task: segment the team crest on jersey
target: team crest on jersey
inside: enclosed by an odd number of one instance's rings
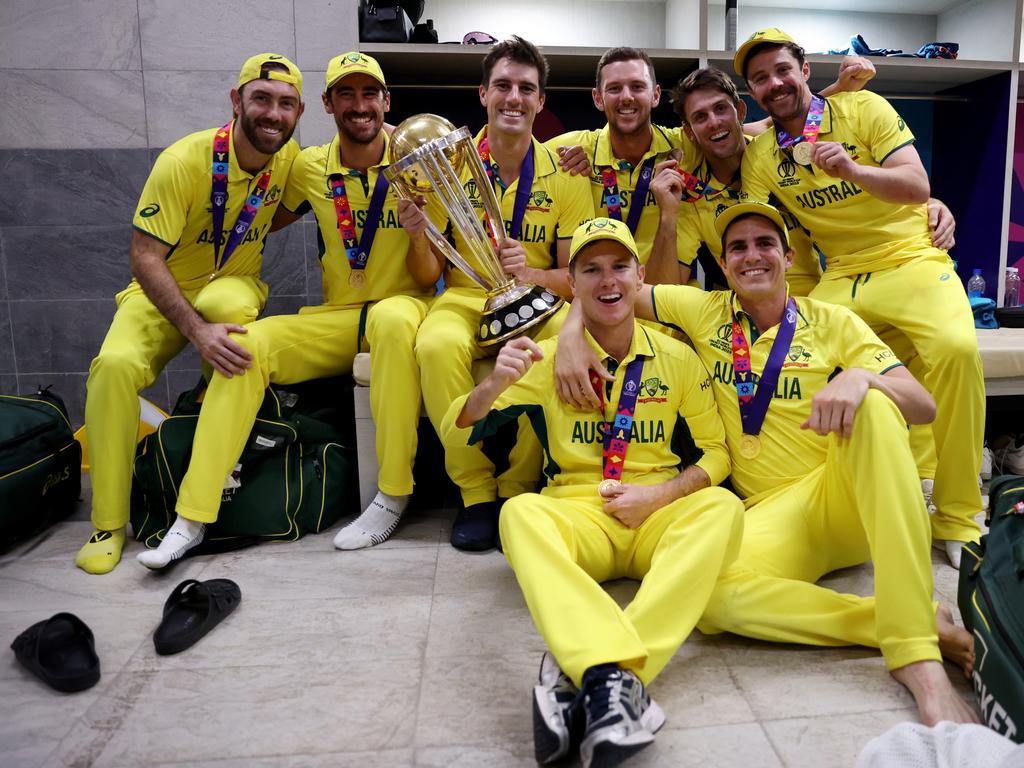
[[[788,360],[781,366],[784,368],[794,367],[805,368],[809,366],[809,361],[811,358],[811,353],[800,345],[791,345],[787,356]]]
[[[550,211],[550,207],[554,202],[543,189],[531,193],[527,207],[527,211],[537,211],[546,213]]]
[[[661,381],[659,377],[652,377],[642,381],[640,387],[641,391],[637,403],[647,403],[651,402],[662,403],[668,401],[665,395],[669,392],[669,387]]]

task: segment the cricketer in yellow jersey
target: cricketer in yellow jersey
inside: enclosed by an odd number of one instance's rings
[[[559,171],[556,154],[532,139],[534,116],[543,108],[548,63],[532,44],[515,36],[492,47],[483,63],[483,78],[478,95],[487,112],[487,125],[474,139],[475,148],[485,143],[494,175],[494,186],[509,236],[498,245],[504,271],[522,281],[544,287],[557,294],[568,296],[567,265],[569,239],[577,226],[594,215],[586,180]],[[417,336],[415,351],[423,376],[423,396],[427,414],[445,445],[445,469],[460,489],[463,505],[452,528],[451,543],[461,550],[484,550],[496,545],[499,497],[509,497],[534,488],[539,477],[540,452],[531,433],[524,427],[510,457],[510,469],[495,479],[495,467],[479,447],[467,445],[467,434],[445,435],[440,426],[451,401],[473,389],[472,362],[489,354],[477,344],[476,335],[486,294],[458,270],[449,269],[446,275],[447,289],[436,299]],[[531,153],[533,173],[530,196],[523,198],[521,233],[510,233],[520,179]],[[535,339],[555,334],[562,314],[557,313],[531,331]],[[423,210],[407,208],[409,226],[425,226]],[[443,226],[443,214],[427,202],[433,221]],[[467,171],[464,185],[472,201],[477,199]],[[455,248],[465,253],[459,232],[454,232]]]
[[[284,56],[265,52],[247,59],[230,94],[234,118],[226,127],[196,132],[176,142],[159,155],[143,189],[133,221],[130,262],[134,280],[116,297],[117,309],[99,353],[90,365],[85,413],[93,491],[92,520],[96,529],[76,556],[76,566],[96,575],[111,571],[120,560],[129,514],[131,472],[140,415],[138,393],[154,382],[166,364],[191,341],[206,364],[226,375],[242,373],[252,362],[233,334],[245,332],[243,326],[258,318],[267,296],[267,287],[259,278],[263,244],[299,147],[290,139],[302,110],[302,77],[298,68]],[[212,212],[215,166],[226,175],[220,228]],[[255,216],[243,215],[243,206],[256,208]],[[240,236],[229,237],[237,225],[243,225]],[[227,157],[214,155],[219,142]],[[252,195],[260,204],[251,207]]]
[[[580,227],[572,239],[569,280],[582,314],[588,347],[616,373],[598,387],[603,395],[601,413],[584,412],[562,403],[556,395],[553,365],[557,340],[514,339],[503,347],[491,375],[470,393],[454,401],[445,425],[472,426],[474,441],[526,413],[545,450],[549,483],[539,494],[523,494],[506,502],[500,520],[502,541],[533,618],[558,665],[545,658],[534,698],[536,758],[543,763],[565,757],[573,744],[579,742],[583,766],[627,753],[649,743],[666,718],[644,692],[695,626],[722,568],[733,559],[742,529],[742,503],[732,494],[716,486],[730,471],[723,430],[706,370],[688,346],[635,322],[632,308],[644,278],[635,243],[624,223],[601,217]],[[643,581],[635,598],[624,610],[601,588],[601,582],[623,576]],[[581,717],[573,717],[573,706],[582,706]],[[585,721],[582,734],[572,724]]]
[[[196,523],[201,531],[188,541],[166,537],[157,550],[139,555],[149,567],[162,567],[202,540],[201,526],[217,519],[223,486],[248,438],[268,384],[285,384],[351,372],[354,355],[360,350],[360,317],[366,312],[366,339],[372,352],[371,406],[377,427],[378,493],[359,517],[337,533],[334,542],[338,549],[356,549],[382,543],[395,530],[413,489],[412,468],[420,401],[419,370],[412,351],[416,330],[427,312],[441,265],[424,240],[414,244],[399,223],[397,197],[384,178],[388,137],[382,125],[391,100],[380,65],[373,58],[351,51],[329,61],[322,99],[325,111],[334,117],[338,135],[328,144],[302,150],[295,162],[274,227],[285,226],[312,209],[317,219],[325,304],[300,310],[297,315],[268,317],[249,325],[249,332],[237,341],[252,355],[252,369],[241,376],[213,376],[198,421],[191,462],[181,485],[176,508],[178,519]],[[357,245],[347,252],[343,239],[351,236]]]
[[[965,630],[955,627],[946,608],[935,614],[927,513],[918,486],[905,424],[926,422],[934,416],[934,400],[860,318],[846,308],[788,294],[784,277],[793,252],[786,245],[785,222],[773,207],[749,201],[729,207],[716,222],[723,242],[721,265],[734,291],[702,292],[686,286],[660,286],[641,291],[637,311],[686,331],[709,372],[732,459],[732,484],[746,503],[744,539],[736,562],[723,574],[700,625],[704,631],[728,631],[766,640],[824,645],[860,644],[880,647],[889,670],[915,696],[923,722],[968,721],[974,717],[952,689],[940,662],[943,651],[968,671],[973,663],[972,640]],[[571,314],[560,337],[559,365],[572,372],[560,384],[561,395],[581,404],[586,369],[599,363],[579,339],[578,323]],[[839,594],[814,583],[827,572],[870,560],[874,563],[875,599]]]
[[[774,193],[809,231],[827,260],[822,281],[811,296],[850,307],[902,356],[914,352],[921,358],[923,381],[939,405],[933,426],[936,460],[931,527],[934,540],[943,541],[951,563],[958,568],[962,543],[979,537],[975,515],[982,509],[978,483],[985,414],[984,381],[971,309],[947,253],[933,246],[928,229],[929,180],[913,145],[914,135],[887,101],[872,93],[839,94],[823,100],[808,123],[814,100],[807,84],[809,69],[801,49],[781,29],[760,30],[739,48],[733,63],[737,72],[745,75],[752,95],[772,117],[777,129],[755,139],[744,154],[742,166],[743,187],[753,199],[763,200]],[[779,148],[805,133],[818,138]]]

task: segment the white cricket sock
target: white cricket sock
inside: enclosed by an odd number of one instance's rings
[[[149,569],[161,569],[165,567],[171,562],[180,558],[188,551],[202,542],[205,528],[205,524],[178,515],[175,521],[164,537],[157,549],[143,551],[137,555],[137,560]]]
[[[343,550],[352,550],[371,546],[385,542],[395,530],[411,496],[392,496],[380,491],[360,516],[339,531],[334,538],[334,547]]]

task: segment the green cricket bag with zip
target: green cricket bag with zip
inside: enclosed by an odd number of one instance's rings
[[[337,378],[304,385],[268,388],[247,443],[231,475],[225,478],[217,522],[208,525],[201,552],[231,549],[262,541],[289,541],[328,528],[344,515],[358,511],[358,484],[355,477],[353,451],[342,444],[346,440],[343,409],[333,404],[347,395]],[[168,527],[174,522],[178,490],[189,463],[204,386],[202,382],[179,398],[171,416],[139,444],[133,468],[131,519],[134,537],[151,548],[158,545]]]
[[[973,680],[983,722],[996,731],[1019,743],[1024,743],[1024,476],[1004,475],[990,481],[988,531],[979,544],[969,543],[964,547],[960,571],[958,601],[965,626],[973,634],[975,641],[975,664]]]
[[[6,551],[19,541],[36,534],[67,516],[74,510],[80,494],[81,472],[81,446],[74,437],[66,408],[60,397],[43,389],[32,395],[20,396],[0,395],[0,552]]]

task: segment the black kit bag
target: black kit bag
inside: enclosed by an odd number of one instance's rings
[[[361,4],[359,8],[359,38],[361,42],[408,43],[414,27],[414,23],[409,16],[404,8],[396,4],[379,4],[371,2]]]
[[[39,532],[70,515],[77,503],[81,488],[81,446],[74,437],[66,408],[61,398],[44,388],[34,394],[25,396],[0,395],[0,552],[10,549],[14,544]]]
[[[197,553],[232,549],[262,541],[292,541],[309,532],[321,532],[346,515],[358,511],[358,490],[353,451],[343,445],[351,440],[351,416],[334,403],[345,398],[345,384],[339,379],[329,379],[281,388],[268,388],[248,441],[230,478],[226,478],[217,521],[207,526],[204,541]],[[178,490],[189,463],[204,386],[202,380],[196,387],[180,396],[170,417],[138,445],[133,468],[131,519],[134,538],[154,548],[174,521]]]
[[[965,626],[975,638],[975,664],[973,680],[983,724],[1019,743],[1024,743],[1024,475],[1003,475],[990,481],[988,531],[978,544],[968,542],[963,549],[959,580],[958,601]]]

